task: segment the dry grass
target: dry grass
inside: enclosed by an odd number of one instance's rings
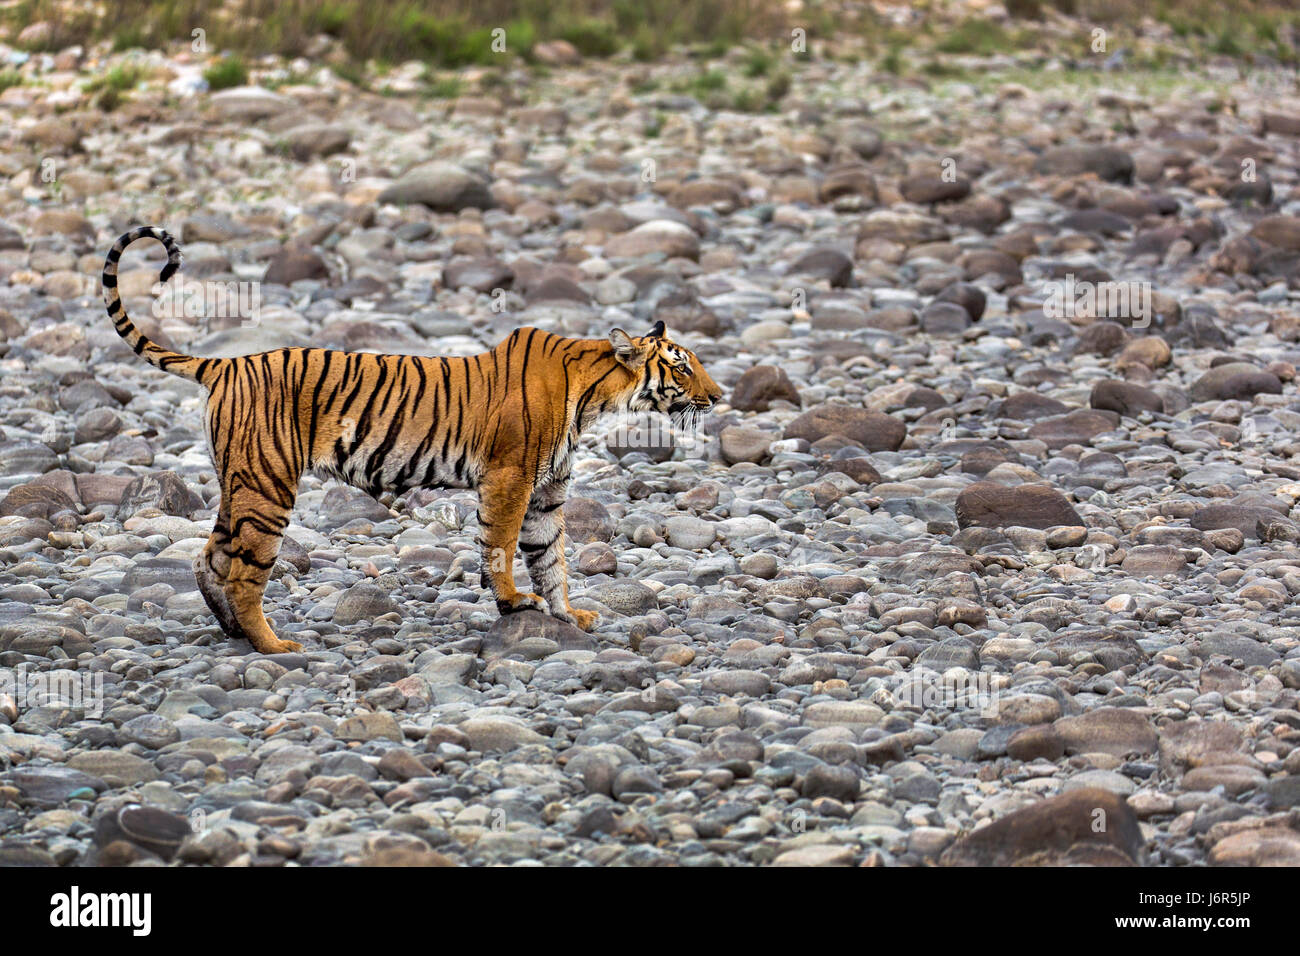
[[[573,43],[586,56],[607,56],[638,44],[655,54],[674,44],[736,43],[750,34],[776,36],[786,21],[780,5],[769,0],[569,0],[558,3],[521,0],[250,0],[217,5],[201,0],[118,0],[102,6],[98,17],[89,4],[70,6],[61,0],[22,0],[0,14],[15,31],[36,20],[50,23],[55,33],[51,46],[109,40],[119,49],[190,43],[194,30],[203,29],[208,48],[254,55],[265,54],[300,55],[318,34],[332,35],[353,59],[393,62],[416,59],[451,67],[494,62],[499,54],[492,49],[493,29],[505,29],[508,50],[525,56],[537,41],[561,38]]]
[[[877,17],[866,4],[827,0],[808,0],[796,14],[781,0],[355,0],[121,0],[106,4],[61,0],[12,0],[0,7],[0,20],[13,36],[30,22],[45,21],[54,29],[48,47],[109,40],[116,49],[190,44],[196,30],[203,30],[208,51],[240,54],[249,59],[264,54],[301,55],[320,34],[330,35],[353,62],[395,63],[415,59],[446,68],[502,62],[493,32],[503,29],[507,53],[528,59],[536,42],[559,38],[570,41],[587,57],[602,57],[627,52],[639,60],[655,60],[674,47],[685,47],[701,58],[715,58],[746,40],[771,51],[789,45],[792,28],[803,28],[809,40],[852,40],[873,56],[884,57],[886,70],[898,73],[901,50],[920,49],[942,57],[954,54],[986,55],[1037,50],[1047,54],[1060,44],[1060,13],[1106,27],[1119,39],[1132,38],[1146,15],[1170,27],[1180,43],[1199,56],[1219,55],[1296,64],[1300,35],[1300,11],[1291,0],[1007,0],[1013,18],[1004,24],[946,13],[942,0],[916,5],[928,11],[918,26],[898,28]],[[754,59],[746,68],[761,72],[765,66]]]

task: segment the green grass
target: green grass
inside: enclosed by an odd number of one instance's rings
[[[121,64],[94,78],[84,84],[83,89],[88,93],[94,94],[92,101],[96,107],[105,112],[111,112],[120,106],[125,100],[125,94],[134,89],[145,76],[145,71],[141,67],[129,64]]]
[[[684,89],[688,92],[699,95],[725,90],[728,82],[726,73],[719,69],[711,69],[697,74],[686,83]]]
[[[497,55],[492,49],[492,28],[472,28],[465,20],[457,19],[441,20],[421,10],[408,10],[402,17],[400,23],[403,34],[411,45],[410,52],[418,59],[422,59],[450,68],[473,65],[485,65],[494,62]]]
[[[769,102],[756,87],[746,87],[733,93],[730,107],[734,112],[757,113],[767,108]]]
[[[367,73],[364,64],[349,61],[332,65],[330,68],[335,75],[361,89],[366,89],[368,85]]]
[[[782,71],[773,75],[768,81],[765,88],[765,94],[770,104],[777,105],[791,90],[793,81],[789,72]]]
[[[1214,81],[1204,76],[1192,75],[1174,66],[1161,70],[1133,68],[1117,74],[1090,69],[1071,69],[1048,73],[1033,68],[1020,67],[1012,69],[981,71],[971,74],[967,80],[984,94],[992,93],[1005,84],[1015,84],[1035,88],[1038,92],[1068,95],[1081,102],[1089,95],[1103,89],[1117,90],[1155,98],[1168,95],[1176,91],[1186,92],[1191,91],[1225,93],[1227,88],[1222,81]]]
[[[809,51],[842,59],[869,58],[896,76],[907,71],[905,52],[913,51],[917,64],[944,54],[989,56],[1027,50],[1048,54],[1071,47],[1071,41],[1044,29],[1053,10],[1076,16],[1087,27],[1104,23],[1114,46],[1132,47],[1143,15],[1168,25],[1194,57],[1216,54],[1247,60],[1265,57],[1292,65],[1300,59],[1295,33],[1300,27],[1300,5],[1290,0],[1003,0],[1012,20],[1002,23],[973,15],[954,24],[935,11],[951,9],[949,4],[917,3],[922,19],[904,29],[893,25],[866,4],[806,3],[798,8],[782,0],[372,0],[243,0],[214,9],[211,0],[114,0],[109,4],[54,0],[9,0],[0,3],[0,22],[12,38],[30,23],[47,22],[53,27],[47,49],[108,42],[115,51],[189,46],[194,29],[204,29],[208,51],[235,54],[250,63],[264,54],[299,57],[320,33],[334,37],[343,55],[355,64],[417,60],[441,69],[508,64],[513,57],[528,60],[537,42],[565,38],[587,59],[629,54],[639,62],[653,62],[678,49],[703,62],[728,58],[741,46],[739,58],[727,61],[736,79],[759,80],[793,59],[807,61],[812,53],[794,54],[789,47],[792,28],[806,30]],[[506,52],[492,50],[492,30],[505,27]]]
[[[209,86],[210,90],[215,91],[247,85],[249,78],[248,71],[242,59],[236,56],[228,56],[222,58],[215,64],[204,71],[203,75]]]
[[[957,25],[934,46],[937,52],[952,54],[971,54],[987,56],[1010,52],[1014,47],[1011,35],[1000,25],[994,21],[972,18],[968,18]]]
[[[904,69],[903,53],[903,46],[895,44],[891,44],[880,61],[880,70],[895,76],[900,76]]]
[[[527,59],[531,58],[531,51],[537,40],[536,26],[530,21],[521,19],[513,21],[506,26],[506,47],[508,53],[517,54]]]
[[[668,46],[666,41],[662,34],[646,26],[641,26],[634,32],[631,48],[633,58],[639,62],[649,62],[659,59],[667,52]]]
[[[611,22],[593,18],[581,18],[562,27],[559,33],[559,38],[568,41],[585,57],[609,57],[623,48],[615,25]]]
[[[105,73],[87,82],[83,88],[88,92],[97,92],[101,90],[108,89],[121,93],[134,89],[145,75],[145,70],[135,65],[123,64],[114,67]]]
[[[323,33],[335,38],[349,57],[359,62],[385,58],[395,63],[417,58],[445,68],[486,64],[499,54],[491,50],[491,30],[505,27],[509,54],[525,57],[537,41],[562,38],[569,41],[586,57],[606,57],[631,47],[636,55],[657,57],[675,45],[702,45],[718,56],[747,37],[767,39],[788,33],[790,17],[777,0],[380,0],[240,0],[237,16],[218,15],[210,0],[116,0],[109,4],[68,3],[64,0],[18,0],[0,8],[0,20],[15,34],[28,24],[42,20],[53,25],[52,49],[108,40],[116,50],[163,47],[176,42],[190,43],[192,30],[204,28],[209,51],[229,51],[249,57],[272,53],[291,57],[301,55],[313,38]]]
[[[0,72],[0,93],[12,87],[23,85],[24,81],[22,76],[17,70],[4,70]]]
[[[1242,56],[1244,49],[1235,30],[1228,29],[1221,32],[1213,38],[1209,46],[1210,51],[1215,54],[1233,57]]]
[[[460,96],[464,89],[464,82],[457,76],[444,76],[429,82],[428,91],[430,97],[441,99],[454,99]]]
[[[132,49],[147,49],[150,45],[149,37],[141,27],[132,26],[123,29],[113,37],[112,48],[114,52],[121,52]]]
[[[921,65],[921,72],[926,76],[937,79],[967,79],[972,75],[971,71],[937,60],[929,60]]]

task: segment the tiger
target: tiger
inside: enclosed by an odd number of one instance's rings
[[[489,351],[467,357],[401,356],[292,346],[233,358],[206,358],[177,353],[149,339],[128,317],[118,291],[118,263],[126,247],[140,239],[157,239],[168,253],[158,281],[165,284],[182,266],[182,253],[174,238],[160,227],[140,226],[120,236],[108,252],[102,276],[104,302],[117,331],[134,352],[158,369],[198,383],[207,390],[204,430],[221,491],[212,534],[193,564],[199,589],[222,629],[265,655],[301,651],[301,643],[277,637],[263,615],[263,597],[305,470],[341,480],[375,496],[424,488],[466,488],[478,491],[478,539],[488,584],[500,615],[534,609],[590,632],[599,615],[569,605],[563,509],[579,437],[604,413],[664,412],[680,427],[694,427],[721,399],[721,391],[692,350],[671,340],[661,320],[643,337],[613,327],[607,338],[577,339],[532,327],[519,328]],[[513,572],[517,548],[522,553],[534,591],[519,592]]]

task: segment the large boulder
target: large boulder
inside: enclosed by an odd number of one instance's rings
[[[488,183],[479,176],[456,164],[439,160],[419,165],[409,170],[379,194],[379,203],[410,204],[418,203],[440,212],[458,212],[467,208],[489,209],[493,204]]]
[[[784,432],[784,439],[803,439],[813,443],[828,437],[839,436],[869,451],[895,451],[901,446],[908,432],[902,421],[886,414],[837,403],[827,403],[811,409],[789,423]]]
[[[1136,815],[1120,795],[1098,788],[1079,788],[1038,802],[1002,817],[987,826],[969,833],[943,853],[939,864],[946,866],[1059,866],[1072,865],[1130,866],[1140,864],[1144,842]]]
[[[1015,526],[1042,529],[1058,526],[1083,526],[1084,521],[1061,493],[1047,484],[1028,484],[1016,486],[1007,486],[985,481],[972,484],[959,493],[956,504],[956,513],[959,525],[963,528],[975,526],[997,528]]]

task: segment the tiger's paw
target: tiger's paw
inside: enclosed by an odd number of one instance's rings
[[[260,653],[267,654],[297,653],[302,650],[302,644],[298,642],[279,639],[254,642],[255,649]]]
[[[585,631],[590,631],[600,616],[597,612],[569,607],[563,611],[555,613],[554,616],[571,624]]]
[[[527,610],[535,610],[544,611],[548,608],[545,599],[535,593],[518,593],[510,598],[497,598],[497,605],[499,614],[504,615],[515,613]]]

